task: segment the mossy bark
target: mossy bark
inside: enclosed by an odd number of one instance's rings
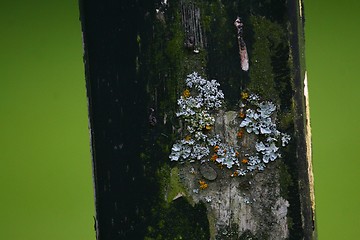
[[[90,129],[95,191],[97,239],[188,239],[316,239],[315,230],[309,132],[304,93],[305,67],[304,63],[303,14],[300,15],[299,1],[239,0],[235,1],[215,0],[178,0],[158,1],[152,0],[126,1],[80,1],[80,8],[85,52],[84,56],[89,109]],[[228,142],[245,145],[254,140],[249,137],[239,143],[236,139],[236,132],[238,104],[242,91],[257,93],[278,106],[277,121],[282,131],[289,132],[293,139],[281,158],[261,172],[242,177],[230,178],[227,170],[216,169],[216,179],[209,181],[209,187],[197,194],[193,191],[205,174],[200,164],[178,164],[170,162],[169,157],[172,145],[177,138],[183,137],[182,124],[176,117],[177,106],[176,101],[184,89],[184,78],[194,71],[209,79],[218,79],[226,97],[225,107],[218,113],[213,131],[223,133]],[[237,31],[233,24],[238,15],[244,23],[244,40],[247,46],[250,63],[249,72],[241,71]]]

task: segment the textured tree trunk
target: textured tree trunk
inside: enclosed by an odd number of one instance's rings
[[[304,56],[303,14],[301,1],[289,0],[240,0],[236,1],[214,0],[165,0],[111,1],[79,0],[85,53],[84,57],[89,108],[89,115],[95,192],[97,240],[132,239],[316,239],[312,169],[311,164],[311,141]],[[199,111],[190,116],[183,117],[178,99],[185,102],[194,97],[195,90],[184,82],[193,71],[205,79],[216,79],[224,95],[219,106],[211,110],[201,107]],[[270,118],[274,140],[269,139],[270,131],[263,128],[256,135],[245,123],[251,113],[245,107],[254,103],[253,110],[260,114],[261,105],[277,106]],[[202,129],[191,131],[192,124],[200,124],[203,112],[210,113],[210,123],[203,125]],[[268,141],[277,146],[271,156],[264,153],[259,144]],[[210,151],[194,158],[196,144]],[[209,138],[217,135],[222,143],[211,144]],[[180,153],[179,147],[190,147],[191,154]],[[251,158],[258,155],[260,163],[253,165]],[[281,143],[280,136],[290,136],[288,141]],[[254,101],[250,100],[255,95],[261,99]],[[229,160],[231,150],[234,156]]]

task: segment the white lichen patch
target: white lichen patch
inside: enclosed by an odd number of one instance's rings
[[[251,96],[245,98],[241,104],[244,107],[249,107],[246,111],[245,117],[243,121],[241,122],[240,127],[246,129],[247,133],[252,133],[259,136],[255,146],[257,153],[253,156],[251,156],[251,160],[250,162],[252,167],[248,170],[252,169],[256,165],[262,163],[266,164],[277,159],[277,158],[281,156],[279,152],[280,147],[284,147],[288,144],[291,139],[290,135],[285,133],[281,133],[277,128],[275,121],[275,117],[273,116],[276,110],[276,106],[272,102],[268,101],[260,101],[260,96],[253,94],[249,95]],[[265,166],[262,164],[261,169]],[[260,157],[262,161],[258,161]],[[281,139],[281,146],[279,143]]]
[[[186,88],[177,102],[180,110],[175,114],[184,121],[186,125],[186,135],[185,139],[179,140],[173,145],[170,157],[171,161],[200,161],[208,157],[211,151],[210,148],[211,148],[220,143],[219,137],[213,134],[212,129],[215,122],[214,113],[222,106],[224,95],[220,89],[217,88],[221,85],[215,80],[208,81],[202,78],[196,73],[191,73],[186,80]]]
[[[183,131],[185,138],[179,140],[173,144],[169,158],[172,161],[186,162],[184,161],[205,163],[206,162],[213,162],[219,166],[233,170],[232,176],[242,176],[255,170],[263,171],[267,163],[274,161],[281,156],[280,149],[288,144],[291,139],[290,135],[280,132],[277,128],[275,121],[276,105],[270,101],[262,101],[259,95],[254,94],[242,93],[241,97],[239,113],[231,111],[225,113],[222,109],[224,97],[223,92],[219,89],[220,85],[216,80],[209,81],[204,79],[195,72],[187,76],[186,83],[186,88],[177,102],[179,109],[176,114],[185,124]],[[241,148],[241,144],[237,144],[238,139],[241,143],[245,130],[247,135],[254,135],[251,141],[253,145],[245,149]],[[224,136],[217,120],[220,119],[224,129],[231,134]],[[225,129],[230,127],[239,131],[234,133]],[[239,122],[238,127],[232,125],[237,122]],[[219,118],[220,113],[224,115]],[[213,129],[217,126],[217,130]]]

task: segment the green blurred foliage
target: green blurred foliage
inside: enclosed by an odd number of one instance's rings
[[[360,96],[359,91],[360,83],[358,75],[360,50],[359,44],[360,32],[359,28],[360,20],[358,16],[360,8],[360,2],[352,0],[340,2],[336,1],[313,1],[307,0],[305,6],[306,60],[310,95],[313,147],[313,160],[314,166],[318,235],[320,240],[331,240],[344,239],[355,240],[360,238],[360,190],[358,186],[360,173],[359,162],[360,157],[357,151],[360,147],[359,137],[360,133],[359,117],[360,113],[359,108]]]
[[[23,240],[64,240],[95,239],[93,224],[94,206],[87,118],[87,110],[82,49],[81,31],[77,1],[43,1],[1,1],[0,6],[0,42],[1,46],[0,61],[0,185],[0,239]]]

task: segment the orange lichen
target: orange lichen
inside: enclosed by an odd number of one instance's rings
[[[207,188],[208,188],[208,184],[204,181],[200,180],[199,182],[200,186],[200,189],[203,190]]]
[[[218,152],[219,148],[219,146],[214,146],[214,152]]]
[[[239,115],[240,118],[244,118],[245,117],[245,113],[244,112],[240,112]]]
[[[213,154],[210,160],[214,162],[215,162],[218,157],[218,155],[217,154]]]
[[[182,95],[183,95],[184,98],[186,98],[190,97],[190,92],[187,88],[186,90],[184,90]]]
[[[239,152],[236,151],[235,154],[236,158],[237,157],[239,156]]]
[[[247,92],[242,92],[241,94],[241,98],[245,100],[245,98],[246,100],[249,96]]]
[[[248,160],[246,159],[242,159],[242,161],[240,161],[244,164],[247,164],[248,162]]]
[[[232,173],[231,176],[232,177],[237,177],[239,175],[238,171],[236,171]]]
[[[242,138],[243,134],[243,130],[239,130],[237,134],[237,136],[238,138]]]

